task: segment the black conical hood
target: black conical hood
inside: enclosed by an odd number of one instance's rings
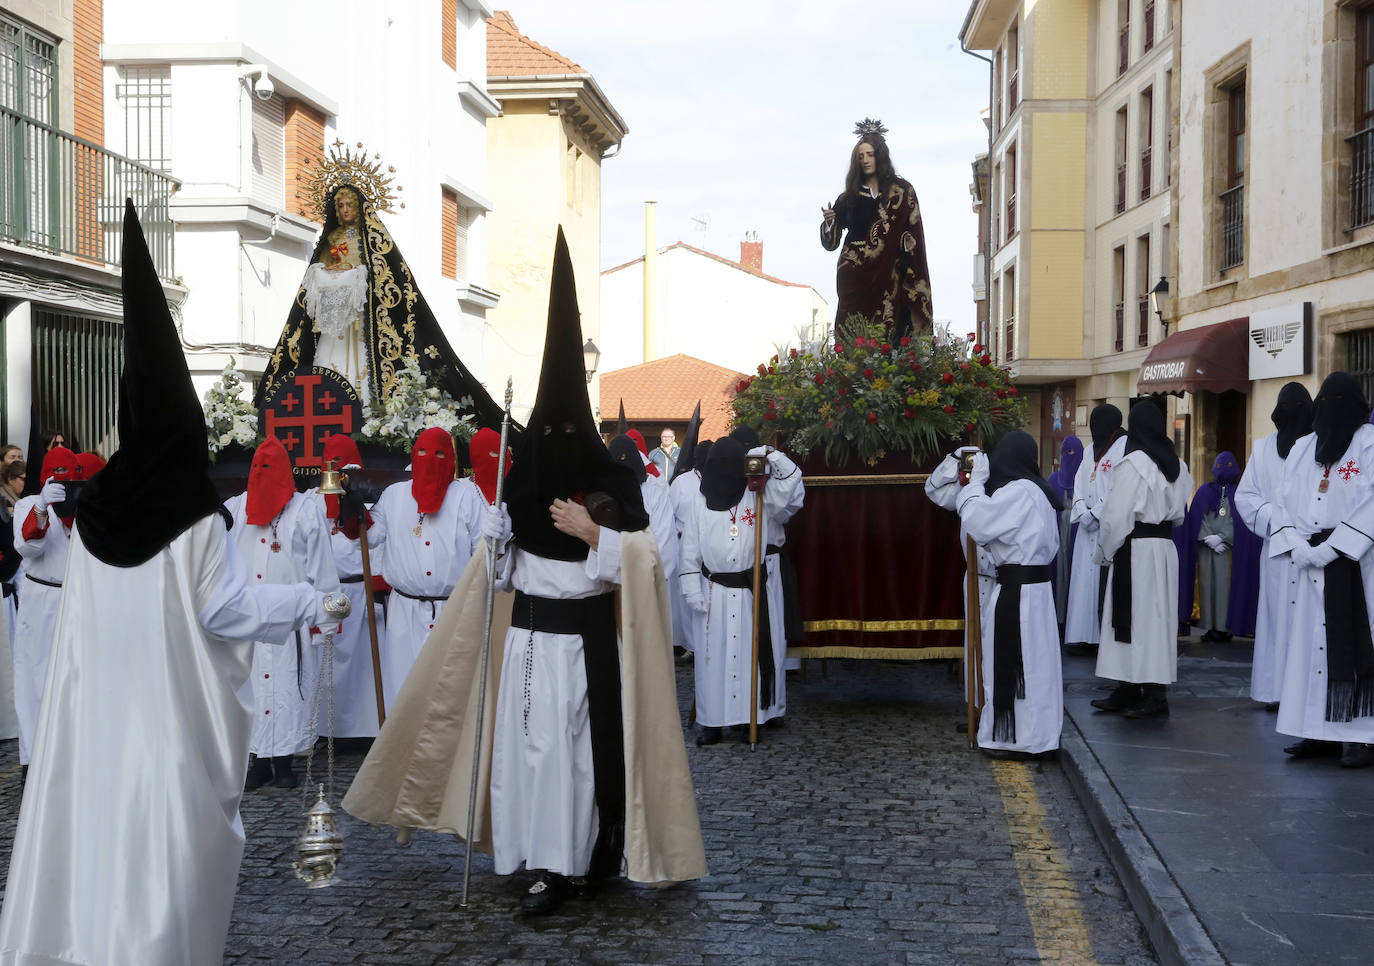
[[[133,566],[146,562],[197,521],[222,507],[210,478],[205,417],[193,387],[181,346],[132,201],[126,201],[122,257],[124,361],[120,382],[118,424],[121,445],[82,493],[76,521],[83,543],[97,559],[114,566]]]
[[[676,479],[680,475],[693,469],[693,465],[699,436],[700,424],[700,402],[698,400],[681,444],[672,479]]]
[[[640,530],[648,525],[639,485],[629,468],[614,461],[598,433],[588,395],[582,351],[583,344],[572,263],[561,227],[556,240],[545,344],[537,396],[507,480],[506,493],[515,541],[521,549],[542,557],[564,560],[586,559],[588,545],[579,539],[555,530],[548,509],[554,499],[568,499],[599,491],[612,496],[620,507],[620,530]]]
[[[619,411],[616,435],[621,436],[628,434],[628,426],[624,408],[623,398],[621,398],[619,404]]]

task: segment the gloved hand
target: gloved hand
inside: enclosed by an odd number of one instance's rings
[[[693,611],[703,614],[707,612],[707,604],[704,596],[700,593],[686,595],[684,599],[687,604]]]
[[[1304,542],[1297,545],[1291,552],[1291,558],[1294,566],[1301,569],[1311,567],[1312,563],[1313,548]]]
[[[972,467],[969,478],[970,485],[985,485],[990,477],[990,463],[986,454],[980,452],[973,457]]]
[[[510,540],[512,533],[510,517],[504,507],[497,507],[493,506],[487,510],[482,519],[480,532],[499,548],[503,546]]]
[[[63,502],[66,497],[66,490],[64,485],[50,478],[40,490],[38,503],[44,510],[51,505]]]
[[[347,599],[341,592],[337,592],[323,593],[319,594],[316,603],[316,609],[313,621],[313,626],[327,632],[337,632],[342,618],[348,616],[347,612],[341,616],[336,612],[332,614],[326,606],[326,599],[332,597],[343,597],[346,603]]]
[[[963,446],[958,448],[951,454],[951,458],[958,461],[967,453],[976,453],[979,451],[979,447],[975,446]]]
[[[358,526],[366,511],[365,504],[360,493],[355,490],[347,490],[339,496],[339,506],[338,523],[341,528],[349,528]]]
[[[1203,538],[1202,542],[1213,551],[1218,554],[1224,553],[1227,549],[1225,543],[1219,535],[1215,534],[1210,534]]]
[[[1324,568],[1338,558],[1339,552],[1327,540],[1311,549],[1309,566],[1318,569]]]

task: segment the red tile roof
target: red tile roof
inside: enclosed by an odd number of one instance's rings
[[[665,358],[605,373],[600,378],[600,409],[602,420],[614,423],[623,399],[627,421],[634,423],[683,422],[688,421],[699,399],[701,404],[701,439],[714,439],[728,433],[732,416],[730,405],[736,384],[744,378],[744,374],[683,354],[676,354]]]
[[[519,77],[537,75],[587,75],[587,71],[572,60],[520,33],[508,11],[497,11],[487,22],[487,77]]]
[[[760,272],[756,272],[737,261],[707,251],[680,241],[657,250],[660,255],[674,249],[681,249],[716,261],[756,277],[785,286],[811,288],[808,284],[788,281]],[[624,263],[602,271],[602,276],[610,274],[643,262],[643,255]]]

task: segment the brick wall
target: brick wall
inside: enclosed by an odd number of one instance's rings
[[[308,163],[322,159],[324,155],[324,115],[308,105],[292,98],[285,103],[285,177],[287,210],[294,214],[308,217],[305,199],[297,197],[299,185],[298,177]]]
[[[458,0],[442,0],[441,7],[441,49],[443,62],[452,68],[457,68],[457,15]]]
[[[456,193],[446,188],[441,188],[441,276],[448,278],[457,278],[457,246],[459,206]]]
[[[103,35],[103,0],[74,0],[72,57],[74,76],[73,134],[98,145],[104,145],[103,69],[98,51]],[[76,202],[76,250],[97,263],[104,258],[104,236],[97,215],[99,201],[103,192],[103,169],[93,152],[78,151],[74,157]]]

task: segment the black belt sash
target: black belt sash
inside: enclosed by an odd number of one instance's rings
[[[1113,565],[1111,570],[1112,620],[1114,639],[1119,643],[1128,644],[1132,642],[1132,576],[1131,557],[1132,543],[1138,539],[1161,539],[1172,540],[1173,525],[1165,522],[1157,523],[1137,523],[1113,558]]]
[[[761,597],[759,611],[759,706],[766,709],[773,707],[776,687],[776,670],[769,613],[768,586],[766,569],[760,574]],[[712,572],[703,562],[701,572],[709,581],[730,589],[753,591],[753,568],[732,572]],[[776,554],[779,548],[769,545],[766,549],[766,554]]]
[[[624,849],[626,802],[626,786],[620,664],[616,624],[616,602],[614,593],[575,599],[558,599],[533,596],[516,591],[512,613],[512,626],[532,631],[527,648],[533,647],[532,632],[579,635],[582,639],[587,688],[596,804],[598,812],[598,832],[587,873],[589,879],[599,880],[619,875]]]
[[[396,593],[405,598],[429,603],[431,608],[431,622],[437,619],[437,604],[447,601],[451,591],[447,594],[440,596],[435,596],[412,594],[404,591],[394,585],[390,588]]]
[[[1324,569],[1324,611],[1326,634],[1327,692],[1325,721],[1348,722],[1356,718],[1374,715],[1374,640],[1371,636],[1368,609],[1359,561],[1338,554]],[[1309,545],[1318,546],[1329,538],[1334,530],[1326,529],[1310,536]]]
[[[363,579],[362,573],[357,575],[345,576],[339,578],[340,583],[360,583]]]
[[[1005,564],[997,567],[996,578],[1001,588],[994,610],[993,635],[993,741],[1013,744],[1016,740],[1014,700],[1025,698],[1024,667],[1020,613],[1021,589],[1023,585],[1049,582],[1051,568],[1047,565],[1027,565]]]
[[[56,588],[60,588],[64,585],[59,581],[55,582],[36,577],[31,574],[25,573],[25,578],[38,584],[49,587]]]

